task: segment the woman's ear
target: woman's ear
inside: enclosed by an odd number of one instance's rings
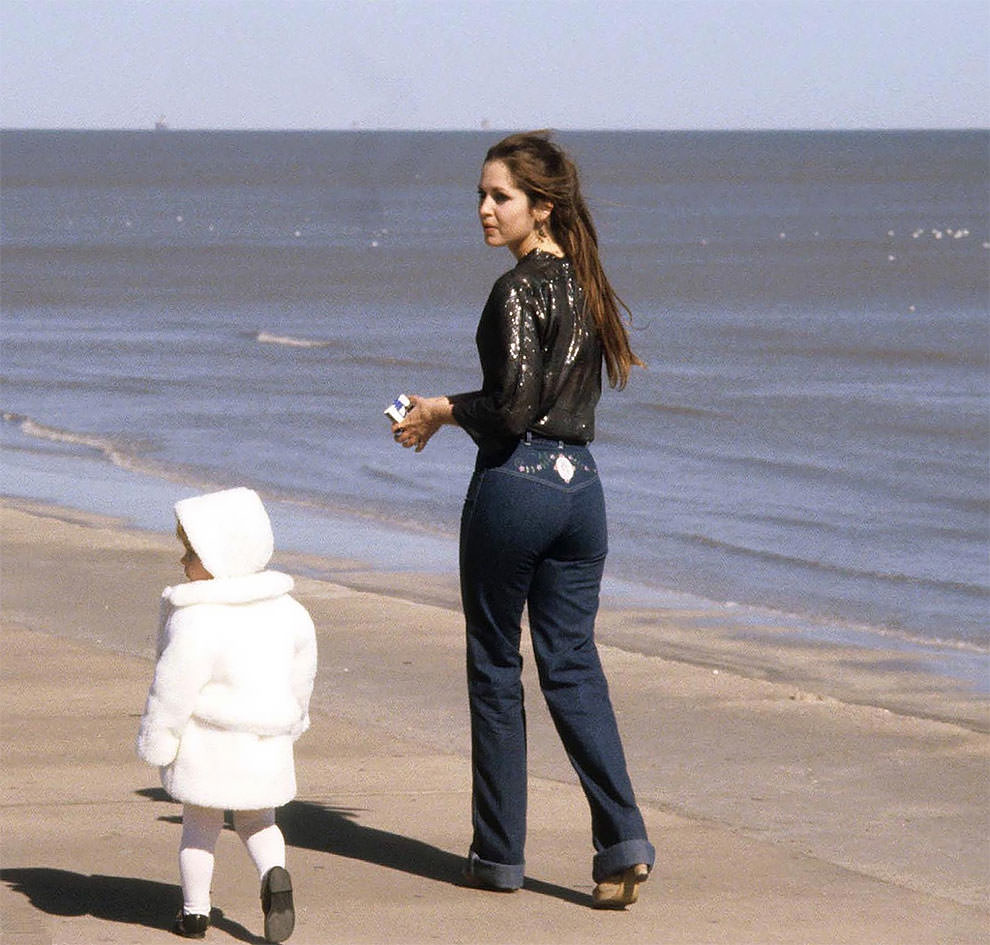
[[[548,222],[552,212],[553,206],[552,202],[548,201],[542,201],[534,207],[534,214],[538,224],[542,226]]]

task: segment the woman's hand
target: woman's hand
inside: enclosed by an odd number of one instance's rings
[[[429,440],[440,427],[446,424],[455,424],[452,409],[452,405],[446,396],[425,398],[414,395],[409,395],[411,406],[402,422],[392,422],[392,432],[395,440],[405,448],[413,447],[417,453],[423,450]]]

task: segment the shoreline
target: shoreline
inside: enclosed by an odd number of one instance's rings
[[[990,654],[966,645],[933,643],[836,624],[824,640],[822,624],[753,607],[735,607],[676,593],[639,594],[606,577],[595,634],[599,643],[643,656],[682,663],[717,673],[726,673],[793,686],[805,696],[873,707],[901,715],[962,725],[975,731],[990,732]],[[276,551],[272,567],[281,567],[301,579],[338,584],[357,591],[441,607],[461,618],[457,573],[427,554],[417,556],[414,535],[410,556],[423,565],[419,570],[384,569],[377,554],[342,556],[278,550],[297,532],[307,510],[297,508],[288,519],[279,500],[264,498],[274,520]],[[0,494],[0,509],[14,509],[59,520],[115,529],[156,538],[169,547],[173,536],[151,525],[135,523],[131,514],[116,517],[45,501]],[[191,492],[188,487],[163,484],[180,496]],[[181,580],[181,575],[169,577],[166,584]]]
[[[85,440],[98,455],[63,454],[13,446],[0,475],[0,497],[85,510],[121,520],[123,525],[156,531],[171,530],[170,510],[177,498],[243,483],[260,492],[277,526],[277,545],[314,559],[313,574],[327,573],[320,560],[353,559],[355,567],[377,572],[410,572],[405,562],[416,562],[415,570],[439,576],[457,575],[456,521],[446,520],[443,526],[406,519],[398,522],[387,502],[357,505],[353,500],[328,501],[325,496],[279,491],[266,482],[230,482],[228,478],[211,478],[201,471],[148,464],[130,454],[120,454],[105,437],[53,431],[52,442]],[[634,577],[620,549],[622,534],[615,534],[603,584],[602,605],[669,611],[696,610],[707,613],[707,629],[746,636],[752,626],[773,626],[789,638],[829,644],[836,642],[867,650],[907,653],[909,662],[927,665],[934,676],[966,680],[990,698],[990,642],[981,621],[977,632],[966,622],[950,628],[945,622],[890,624],[805,610],[776,606],[765,602],[773,581],[768,577],[755,595],[751,590],[727,597],[706,596],[697,581],[658,583],[656,575]]]
[[[973,728],[847,701],[795,682],[640,651],[648,612],[604,610],[599,643],[636,791],[661,860],[637,907],[617,917],[631,940],[693,943],[933,941],[969,945],[990,919],[990,871],[984,841],[990,830],[986,780],[990,739]],[[525,897],[484,898],[456,887],[456,871],[469,841],[468,734],[461,617],[442,589],[412,578],[357,570],[353,561],[323,562],[336,576],[298,577],[295,595],[311,611],[318,628],[320,667],[313,699],[314,726],[299,745],[300,797],[285,812],[307,823],[290,831],[291,860],[311,884],[340,880],[344,916],[311,902],[299,942],[435,942],[436,908],[462,922],[441,941],[588,944],[609,936],[599,915],[582,906],[590,889],[586,806],[540,696],[530,649],[524,644],[532,814]],[[123,817],[123,834],[111,844],[118,874],[160,876],[161,898],[174,887],[174,816],[158,818],[146,809],[157,775],[133,756],[133,738],[152,669],[158,600],[162,587],[181,579],[176,540],[84,512],[0,501],[3,550],[5,833],[4,879],[22,889],[34,867],[107,872],[104,823]],[[57,940],[131,942],[129,927],[92,918],[52,911],[47,920],[80,930]],[[666,615],[662,629],[669,651],[689,647],[695,629],[683,613]],[[223,853],[217,875],[230,905],[230,876],[246,874],[240,853]],[[366,924],[359,935],[347,924],[356,913],[378,916],[385,907],[395,925]],[[829,664],[848,673],[846,650],[822,651],[809,676]],[[24,900],[10,886],[0,896],[0,916],[24,911]],[[280,554],[274,564],[297,575],[317,561]],[[918,673],[898,669],[889,691],[906,690]],[[323,874],[335,853],[350,858],[346,868]],[[253,880],[238,892],[249,911],[256,894]],[[924,917],[905,930],[903,915]],[[493,923],[478,928],[479,908]],[[794,667],[809,659],[797,646]],[[51,739],[67,725],[75,735]],[[424,895],[423,880],[441,884]]]

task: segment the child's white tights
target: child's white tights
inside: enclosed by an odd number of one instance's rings
[[[208,808],[185,804],[183,808],[183,827],[179,853],[180,875],[184,901],[183,910],[188,914],[210,915],[210,894],[214,864],[215,847],[224,823],[223,809]],[[234,827],[259,872],[259,880],[273,866],[285,867],[285,844],[283,835],[275,822],[275,810],[271,808],[260,810],[233,811]]]

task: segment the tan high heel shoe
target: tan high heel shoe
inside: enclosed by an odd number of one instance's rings
[[[646,864],[637,864],[622,872],[609,877],[596,885],[592,895],[592,907],[600,909],[623,909],[636,901],[638,897],[639,885],[647,880],[650,871]]]

